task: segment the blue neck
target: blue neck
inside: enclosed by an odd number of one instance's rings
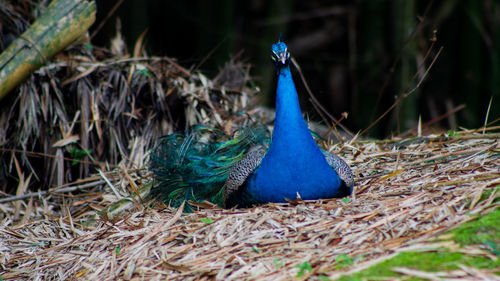
[[[289,66],[287,66],[278,70],[278,75],[276,105],[276,113],[271,145],[270,148],[269,153],[287,153],[285,148],[292,145],[298,148],[300,147],[319,151],[313,139],[306,123],[302,115],[297,93]]]

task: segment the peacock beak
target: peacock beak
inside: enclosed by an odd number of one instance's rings
[[[278,55],[278,59],[280,63],[284,65],[284,63],[285,65],[288,57],[287,56],[287,52],[280,52]]]

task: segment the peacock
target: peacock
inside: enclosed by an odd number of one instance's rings
[[[287,46],[280,37],[279,41],[271,46],[271,57],[276,67],[277,77],[276,100],[274,128],[271,135],[266,127],[243,127],[230,136],[220,130],[200,125],[193,126],[183,133],[174,133],[162,138],[150,155],[150,169],[153,173],[154,179],[151,195],[175,207],[187,200],[198,202],[205,200],[226,208],[239,207],[250,207],[254,205],[271,202],[280,203],[299,198],[308,200],[345,197],[352,193],[354,185],[353,173],[348,165],[337,155],[321,150],[317,145],[303,117],[290,68],[290,54]]]

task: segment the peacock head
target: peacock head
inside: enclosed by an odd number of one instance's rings
[[[272,45],[271,50],[272,52],[271,57],[273,61],[277,67],[287,67],[290,61],[290,52],[289,54],[287,45],[282,41],[282,39],[280,35],[280,40],[276,43]]]

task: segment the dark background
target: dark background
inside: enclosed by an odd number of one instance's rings
[[[416,126],[420,115],[423,123],[434,120],[463,104],[465,108],[430,126],[433,131],[454,129],[458,127],[475,128],[483,126],[489,102],[494,97],[488,121],[492,121],[499,117],[500,59],[500,1],[486,0],[402,1],[321,1],[267,1],[261,0],[239,1],[194,1],[134,0],[116,1],[98,0],[97,19],[91,32],[107,17],[106,23],[93,39],[93,45],[108,46],[116,33],[116,17],[121,19],[122,33],[131,51],[140,34],[147,30],[147,50],[150,55],[164,55],[176,58],[186,67],[196,67],[213,78],[226,61],[235,56],[252,64],[252,75],[265,96],[265,104],[272,106],[274,68],[270,61],[270,46],[282,32],[292,54],[299,64],[314,94],[334,117],[339,117],[343,111],[349,112],[349,118],[343,122],[354,132],[365,129],[394,103],[396,97],[414,88],[442,47],[441,52],[421,86],[367,133],[373,137],[384,137],[398,134]],[[319,120],[297,75],[295,79],[302,101],[302,107],[315,119]],[[118,8],[115,13],[110,13],[114,6]]]

